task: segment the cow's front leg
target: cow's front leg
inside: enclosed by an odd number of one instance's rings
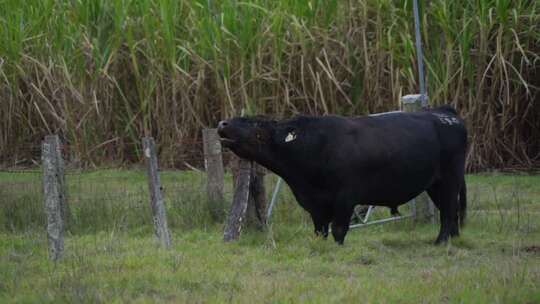
[[[326,239],[328,235],[328,231],[329,221],[322,214],[312,213],[311,215],[314,226],[314,231],[317,236],[321,236]]]
[[[332,234],[335,240],[338,244],[343,245],[345,237],[349,229],[350,222],[353,211],[353,208],[348,206],[344,206],[336,209],[334,215],[334,219],[332,223]]]
[[[347,224],[339,223],[335,222],[332,222],[332,234],[334,238],[335,242],[336,242],[341,245],[343,245],[345,237],[348,231],[349,227],[348,222]]]

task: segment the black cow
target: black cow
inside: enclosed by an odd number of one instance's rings
[[[463,122],[451,106],[443,107],[411,113],[393,112],[382,115],[355,117],[329,116],[298,116],[289,120],[275,121],[263,117],[235,118],[219,122],[218,131],[223,145],[242,158],[255,161],[282,177],[289,185],[299,204],[310,213],[315,227],[315,234],[327,236],[329,223],[332,223],[332,233],[336,242],[343,243],[355,204],[386,206],[393,209],[407,202],[426,190],[434,203],[440,211],[440,231],[435,243],[445,242],[450,237],[459,235],[459,222],[463,223],[466,209],[466,190],[464,178],[467,132]]]

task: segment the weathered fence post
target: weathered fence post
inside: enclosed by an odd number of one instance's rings
[[[59,166],[63,166],[63,162],[61,152],[60,141],[57,135],[46,136],[42,144],[43,183],[43,191],[44,203],[47,220],[47,233],[49,258],[55,261],[62,257],[64,248],[64,227],[65,205],[64,184],[63,168],[61,171]]]
[[[265,168],[253,162],[251,169],[251,173],[249,189],[249,196],[246,214],[245,224],[249,227],[255,228],[261,230],[266,226],[267,215],[266,208],[267,210],[266,201],[266,191],[264,183],[266,172]],[[233,177],[233,181],[236,185],[239,175],[239,164],[241,160],[238,156],[233,156],[229,163]]]
[[[247,219],[246,221],[248,225],[257,229],[262,230],[266,225],[266,211],[267,207],[266,200],[266,191],[264,183],[265,176],[266,172],[265,168],[255,163],[252,164],[251,172],[249,198],[247,210]]]
[[[67,188],[65,174],[65,168],[63,156],[62,149],[58,136],[54,136],[56,137],[55,143],[56,157],[57,170],[59,178],[59,189],[61,189],[60,194],[60,203],[64,228],[64,230],[69,230],[71,226],[72,222],[72,217],[71,210],[69,204],[67,200]]]
[[[238,175],[233,196],[233,200],[230,211],[228,215],[224,231],[224,241],[227,242],[235,240],[239,238],[242,222],[245,217],[249,198],[251,174],[252,164],[248,161],[241,159],[238,166]]]
[[[413,207],[413,211],[416,220],[427,221],[433,223],[436,221],[435,214],[435,209],[434,205],[429,198],[426,192],[424,192],[415,198],[415,202]],[[410,112],[414,112],[420,110],[423,102],[428,102],[423,100],[428,97],[421,94],[411,95],[402,96],[401,100],[403,111]]]
[[[166,212],[161,191],[161,186],[158,171],[158,164],[157,159],[154,139],[150,137],[143,137],[143,150],[147,165],[147,171],[150,196],[150,203],[153,215],[153,220],[155,229],[155,233],[158,239],[164,247],[169,247],[171,243],[167,223]]]
[[[203,129],[203,143],[205,163],[205,168],[207,175],[207,194],[209,207],[214,220],[219,221],[224,217],[224,197],[223,193],[224,187],[224,174],[221,144],[219,140],[219,136],[216,129],[207,129]]]

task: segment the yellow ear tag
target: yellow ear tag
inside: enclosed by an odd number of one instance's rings
[[[285,142],[290,142],[296,139],[296,134],[295,134],[292,132],[290,132],[285,139]]]

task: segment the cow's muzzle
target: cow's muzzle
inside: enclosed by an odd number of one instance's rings
[[[231,144],[235,142],[236,141],[232,139],[228,136],[227,127],[229,126],[229,122],[227,120],[223,120],[219,122],[217,128],[218,134],[220,138],[220,141],[225,144]]]
[[[223,120],[219,122],[218,125],[218,130],[223,129],[229,125],[227,124],[229,124],[227,120]]]

